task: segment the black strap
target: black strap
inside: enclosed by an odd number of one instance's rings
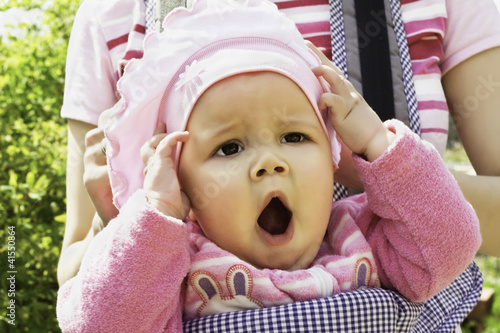
[[[363,91],[363,95],[368,104],[374,109],[383,121],[390,119],[395,118],[393,87],[390,56],[385,11],[384,0],[355,0],[355,6],[358,35],[358,42],[362,83]]]

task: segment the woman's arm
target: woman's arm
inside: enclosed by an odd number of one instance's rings
[[[109,175],[105,152],[103,145],[104,134],[102,130],[81,122],[70,120],[71,131],[77,135],[70,134],[70,145],[75,148],[68,147],[68,161],[72,161],[72,165],[68,164],[67,173],[68,179],[70,176],[72,181],[68,181],[67,196],[67,220],[66,231],[69,240],[68,251],[63,242],[63,254],[64,262],[59,263],[61,274],[59,283],[61,284],[76,274],[82,257],[92,238],[106,226],[110,220],[117,216],[118,211],[113,202],[113,196],[109,181]],[[85,144],[82,165],[75,168],[73,164],[82,159],[81,141],[75,140],[83,140]],[[88,207],[88,198],[90,198],[93,206],[83,213],[75,208]],[[91,212],[95,212],[90,225],[88,223]],[[73,151],[78,151],[77,155],[73,156]],[[80,193],[83,188],[86,192]],[[87,235],[82,239],[83,234]],[[83,134],[84,139],[80,138]]]
[[[85,134],[96,126],[79,121],[68,119],[68,139],[66,188],[67,194],[67,210],[65,231],[60,259],[58,265],[58,281],[60,285],[76,275],[80,266],[81,260],[89,244],[93,237],[91,230],[92,222],[95,214],[95,210],[83,182],[84,166],[83,160],[85,151]]]
[[[467,154],[478,176],[472,176],[456,173],[454,174],[466,198],[473,206],[479,218],[483,242],[479,252],[500,257],[500,211],[498,207],[500,200],[500,151],[498,147],[500,140],[500,69],[497,64],[500,58],[500,46],[478,54],[461,63],[446,73],[443,79],[443,84],[452,116]]]

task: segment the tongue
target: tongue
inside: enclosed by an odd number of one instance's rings
[[[265,230],[272,235],[277,235],[285,233],[288,227],[291,217],[291,213],[283,204],[278,198],[273,198],[260,215],[258,219],[258,223],[261,228]]]

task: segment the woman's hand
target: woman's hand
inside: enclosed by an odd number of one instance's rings
[[[84,184],[91,199],[98,215],[102,221],[101,227],[106,226],[108,222],[118,214],[118,210],[113,203],[113,196],[110,184],[107,162],[105,153],[104,136],[102,129],[96,128],[87,133],[85,140],[86,149],[84,156]],[[94,226],[96,223],[96,219],[94,219]]]
[[[165,215],[183,220],[187,216],[190,209],[190,203],[188,198],[180,189],[178,178],[176,173],[174,161],[171,156],[174,146],[179,142],[186,142],[189,137],[189,132],[176,132],[169,134],[164,133],[164,125],[160,125],[155,132],[155,135],[141,148],[141,154],[143,161],[146,166],[144,172],[145,176],[144,185],[144,189],[149,203]]]

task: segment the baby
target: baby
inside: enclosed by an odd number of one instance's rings
[[[182,320],[223,312],[274,306],[364,288],[381,287],[396,290],[413,302],[426,301],[454,280],[471,262],[480,243],[478,220],[435,150],[398,121],[382,122],[334,65],[324,66],[306,45],[292,22],[277,11],[274,5],[262,0],[228,1],[206,0],[195,2],[193,10],[177,9],[164,20],[165,32],[147,36],[144,58],[130,63],[118,87],[123,97],[104,126],[109,143],[107,152],[111,183],[120,213],[93,241],[84,258],[79,274],[61,287],[58,300],[58,317],[63,331],[109,331],[182,332]],[[350,150],[367,193],[332,203],[334,175],[341,157],[337,134]],[[155,149],[154,155],[142,162],[140,150]],[[165,123],[168,135],[154,132],[159,123]]]

